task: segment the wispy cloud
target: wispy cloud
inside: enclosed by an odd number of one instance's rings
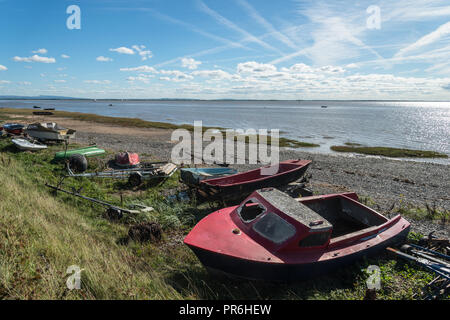
[[[125,47],[121,46],[123,47],[113,48],[109,49],[109,51],[116,52],[121,54],[134,55],[135,53],[132,49]]]
[[[216,20],[216,22],[227,27],[228,28],[240,34],[245,37],[245,41],[253,42],[258,44],[266,49],[274,51],[278,53],[283,54],[280,50],[276,48],[261,40],[255,36],[243,29],[238,26],[234,23],[229,20],[210,8],[200,0],[197,0],[197,2],[199,9],[211,17]]]
[[[196,59],[190,58],[182,58],[181,60],[183,68],[184,67],[193,70],[198,68],[198,66],[203,62],[199,61],[194,60]]]
[[[450,36],[450,22],[447,22],[436,29],[432,32],[422,37],[412,44],[406,47],[401,49],[395,56],[400,57],[412,51],[414,51],[431,44],[436,42],[446,37]]]
[[[243,0],[237,0],[237,3],[246,10],[249,15],[257,22],[263,26],[269,33],[272,36],[279,41],[283,43],[289,47],[297,50],[299,49],[291,39],[279,31],[275,29],[275,27],[260,15],[257,10],[250,5],[247,1]]]
[[[21,57],[17,56],[13,57],[13,60],[16,62],[28,62],[49,63],[54,63],[57,61],[53,58],[43,57],[38,55],[34,55],[30,57]]]
[[[0,71],[4,71],[8,70],[8,68],[2,65],[0,65]]]
[[[32,51],[32,53],[41,54],[47,54],[48,51],[46,50],[48,49],[42,48],[34,51]]]
[[[112,62],[113,60],[112,58],[101,56],[100,56],[96,58],[97,61],[102,62]]]

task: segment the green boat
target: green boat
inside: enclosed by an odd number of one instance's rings
[[[92,146],[88,147],[64,151],[61,151],[56,153],[54,159],[57,160],[61,160],[69,157],[74,154],[79,154],[83,155],[87,157],[99,155],[105,153],[105,149],[101,149],[96,146]]]

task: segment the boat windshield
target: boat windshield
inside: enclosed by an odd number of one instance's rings
[[[247,201],[242,205],[238,208],[237,212],[243,222],[248,223],[254,220],[266,211],[266,208],[260,203],[255,199],[250,199]]]
[[[276,244],[280,244],[286,241],[295,235],[296,231],[295,227],[282,218],[275,214],[271,212],[269,212],[253,225],[253,229],[260,235]]]

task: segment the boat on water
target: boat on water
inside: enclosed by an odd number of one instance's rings
[[[36,111],[32,113],[34,114],[32,115],[44,115],[42,116],[49,115],[53,115],[53,113],[49,111]]]
[[[42,141],[66,141],[71,138],[75,137],[76,130],[64,128],[60,126],[54,122],[49,122],[47,123],[35,123],[28,125],[25,131],[29,136]]]
[[[88,147],[80,148],[56,152],[55,155],[54,159],[57,160],[62,160],[66,158],[68,158],[75,154],[79,154],[87,157],[99,155],[105,153],[105,150],[97,147],[98,146],[90,146]]]
[[[201,197],[212,199],[217,198],[225,200],[238,199],[243,199],[252,192],[258,189],[270,187],[276,187],[288,184],[301,178],[304,174],[312,161],[308,160],[287,160],[274,165],[266,166],[257,169],[213,179],[208,179],[201,181],[198,185],[197,191]]]
[[[231,168],[221,167],[216,167],[214,168],[184,168],[180,169],[180,179],[186,184],[192,186],[197,186],[201,181],[231,175],[237,173],[237,170]]]
[[[15,135],[19,135],[23,133],[23,131],[24,125],[16,123],[7,123],[2,126],[3,130],[7,133]]]
[[[324,105],[322,105],[321,108],[328,108],[328,106]]]
[[[25,139],[11,139],[12,143],[19,149],[25,151],[36,151],[44,149],[48,148],[47,147],[47,146],[43,144],[35,143]]]
[[[399,215],[389,219],[372,209],[360,203],[355,193],[349,193],[314,196],[295,199],[274,188],[267,188],[254,192],[239,205],[225,208],[212,213],[201,220],[184,239],[184,243],[191,248],[204,266],[209,270],[244,278],[291,282],[323,274],[354,262],[364,256],[370,256],[405,239],[409,231],[410,223]]]

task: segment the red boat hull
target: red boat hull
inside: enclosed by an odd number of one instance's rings
[[[269,187],[278,187],[295,181],[301,178],[305,173],[312,161],[308,160],[289,160],[278,163],[279,170],[276,174],[270,175],[261,175],[261,168],[220,178],[204,180],[200,182],[198,192],[203,198],[229,200],[231,199],[236,200],[243,199],[256,190]]]
[[[377,253],[388,246],[404,241],[409,231],[410,223],[399,215],[391,219],[383,217],[371,209],[357,202],[356,193],[329,195],[300,198],[300,202],[307,203],[319,203],[323,201],[333,201],[341,198],[368,212],[380,222],[376,225],[355,230],[349,233],[336,234],[328,243],[320,247],[302,248],[295,244],[299,241],[293,238],[294,247],[287,247],[282,250],[273,249],[262,241],[255,241],[251,234],[243,231],[235,233],[236,230],[244,230],[244,225],[236,219],[236,206],[222,209],[211,214],[202,219],[185,238],[184,243],[190,247],[205,267],[214,270],[239,277],[251,279],[261,279],[273,281],[295,281],[323,274],[354,262],[364,256],[369,256]]]

